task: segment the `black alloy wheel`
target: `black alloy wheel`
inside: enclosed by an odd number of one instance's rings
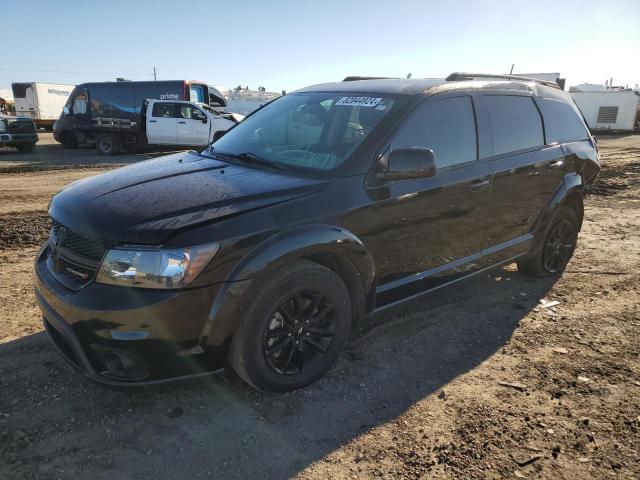
[[[563,270],[571,258],[576,246],[577,238],[577,233],[574,224],[570,221],[566,219],[562,219],[555,224],[546,238],[542,253],[542,260],[544,269],[550,273],[556,273]]]
[[[528,256],[518,261],[518,270],[522,273],[538,277],[544,277],[557,274],[563,271],[574,253],[577,243],[578,233],[580,229],[581,219],[573,208],[566,206],[562,206],[549,223],[543,237],[534,244],[534,248]]]
[[[289,262],[272,272],[256,284],[249,296],[242,304],[241,318],[235,327],[229,353],[230,363],[239,376],[256,388],[265,392],[286,392],[306,386],[317,380],[331,368],[347,343],[353,319],[352,302],[349,292],[341,278],[333,271],[315,262],[301,259]]]
[[[336,322],[334,314],[334,307],[325,295],[318,291],[302,291],[295,294],[279,305],[268,320],[263,337],[263,353],[270,368],[275,372],[281,375],[295,375],[303,372],[305,366],[315,361],[320,357],[326,355],[332,344],[336,329]]]

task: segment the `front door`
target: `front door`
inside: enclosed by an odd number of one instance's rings
[[[395,297],[403,297],[431,287],[435,281],[441,283],[479,268],[483,250],[491,246],[487,225],[492,203],[491,184],[492,173],[488,162],[478,159],[478,142],[473,95],[440,95],[432,97],[416,107],[403,121],[392,136],[389,149],[405,146],[420,146],[432,149],[435,155],[437,171],[433,177],[390,182],[370,189],[370,195],[380,199],[372,211],[371,226],[359,234],[373,255],[377,267],[379,304],[392,302]]]
[[[177,144],[177,132],[178,112],[177,108],[178,104],[171,102],[154,102],[151,114],[147,116],[147,136],[149,144],[168,145],[173,145]]]
[[[210,122],[206,114],[193,105],[187,104],[178,104],[179,110],[177,128],[177,138],[178,144],[182,145],[197,146],[209,144],[209,134]]]

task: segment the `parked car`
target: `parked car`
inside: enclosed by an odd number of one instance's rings
[[[37,296],[48,334],[63,354],[86,376],[98,382],[117,385],[148,384],[206,374],[223,366],[226,358],[242,378],[261,391],[282,392],[308,385],[324,374],[336,360],[357,323],[365,314],[389,307],[499,265],[515,261],[524,273],[542,276],[560,274],[573,254],[583,217],[583,194],[599,170],[598,149],[570,95],[544,82],[476,78],[458,74],[446,80],[371,80],[322,84],[285,95],[251,115],[202,152],[180,153],[136,164],[71,184],[52,199],[49,211],[53,224],[50,238],[36,258]]]
[[[27,153],[34,150],[38,139],[34,122],[30,118],[10,116],[0,114],[0,147],[15,147],[21,152]]]
[[[157,144],[153,139],[148,138],[145,118],[148,99],[174,102],[187,101],[193,104],[209,102],[216,106],[224,107],[226,103],[220,92],[202,83],[184,80],[175,81],[115,82],[87,83],[79,85],[72,91],[60,117],[53,125],[54,138],[66,148],[75,148],[80,144],[95,144],[101,153],[109,155],[117,154],[126,148],[144,147]],[[202,143],[186,144],[192,146],[208,144],[207,138],[193,138],[192,122],[187,122],[183,135],[191,141],[196,140]],[[171,136],[162,139],[172,145],[179,144],[176,137]],[[183,112],[177,110],[172,115],[181,117]],[[204,127],[197,129],[203,131]]]

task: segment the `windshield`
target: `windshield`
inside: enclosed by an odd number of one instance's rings
[[[348,158],[393,107],[394,102],[391,98],[376,94],[368,96],[345,93],[329,93],[313,92],[286,95],[253,114],[230,131],[212,146],[213,152],[222,155],[246,157],[251,156],[255,159],[262,159],[267,163],[285,168],[301,168],[319,171],[333,170]]]

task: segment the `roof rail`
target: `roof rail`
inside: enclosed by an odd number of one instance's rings
[[[529,77],[521,76],[514,74],[508,75],[475,73],[455,72],[444,79],[447,81],[453,81],[472,80],[477,78],[498,79],[528,81],[538,83],[543,85],[560,89],[560,85],[556,82],[548,81]]]
[[[389,79],[398,78],[396,77],[386,77],[366,76],[347,76],[341,81],[345,82],[363,80],[368,80],[385,79]]]

